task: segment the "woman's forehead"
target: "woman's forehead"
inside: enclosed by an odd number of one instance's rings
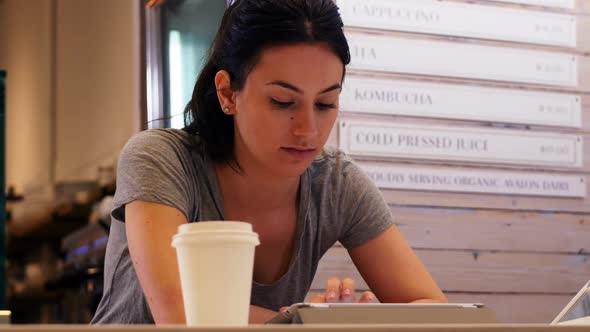
[[[257,62],[254,66],[249,76],[261,83],[264,81],[281,80],[293,80],[289,83],[316,81],[322,85],[339,83],[342,77],[344,66],[337,54],[327,46],[320,44],[293,44],[295,45],[276,46],[262,51]]]

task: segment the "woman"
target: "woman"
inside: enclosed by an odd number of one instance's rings
[[[175,253],[170,240],[180,224],[204,220],[238,220],[250,222],[261,239],[255,255],[250,321],[258,324],[275,315],[280,308],[303,300],[308,291],[320,257],[338,240],[348,249],[356,266],[374,293],[364,293],[360,301],[373,301],[375,296],[382,302],[446,302],[445,297],[394,226],[390,211],[376,187],[350,159],[337,150],[323,148],[337,117],[339,95],[350,55],[337,8],[331,0],[237,0],[225,13],[208,60],[197,81],[192,97],[185,111],[187,125],[184,130],[150,130],[135,135],[124,148],[119,161],[116,192],[105,266],[104,295],[92,323],[184,323],[184,314]],[[316,301],[354,301],[354,290],[350,280],[330,280],[325,296],[315,297]]]

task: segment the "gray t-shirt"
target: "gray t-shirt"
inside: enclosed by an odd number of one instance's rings
[[[130,139],[120,155],[117,176],[117,186],[112,213],[112,219],[104,267],[104,293],[91,324],[146,324],[154,322],[130,258],[125,231],[125,205],[135,200],[156,202],[172,206],[183,212],[189,221],[224,220],[223,202],[211,160],[197,148],[198,137],[176,129],[158,129],[140,132]],[[261,284],[253,281],[251,304],[274,310],[284,306],[303,301],[311,285],[320,258],[336,241],[340,241],[347,249],[360,245],[375,237],[393,224],[391,213],[380,192],[360,168],[348,157],[336,149],[325,148],[323,153],[316,158],[301,177],[296,239],[292,258],[287,272],[274,284]]]

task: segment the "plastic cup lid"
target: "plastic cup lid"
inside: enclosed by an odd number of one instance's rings
[[[178,228],[178,234],[185,234],[197,232],[224,231],[241,232],[251,232],[253,231],[251,223],[236,221],[201,221],[180,225]]]

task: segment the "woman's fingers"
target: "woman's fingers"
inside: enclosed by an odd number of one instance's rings
[[[333,277],[328,280],[327,285],[325,298],[325,302],[332,303],[339,302],[340,298],[341,282],[339,278]]]
[[[355,287],[354,282],[351,278],[346,278],[342,280],[341,286],[342,288],[340,294],[340,302],[347,303],[351,303],[356,302]]]
[[[364,291],[366,292],[363,292],[359,300],[359,303],[376,303],[378,302],[376,297],[374,293],[369,291]]]
[[[355,290],[355,284],[354,280],[350,278],[346,278],[342,280],[336,277],[333,277],[328,280],[327,285],[326,294],[324,300],[329,303],[335,303],[339,302],[344,303],[352,303],[357,302]],[[358,302],[361,303],[373,303],[377,302],[376,296],[372,292],[368,291],[364,292]]]
[[[285,307],[281,307],[279,311],[281,313],[285,312],[290,307],[286,306],[283,306]]]

